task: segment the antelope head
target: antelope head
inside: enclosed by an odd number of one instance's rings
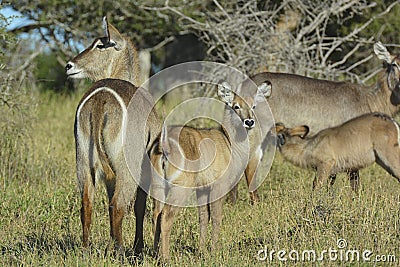
[[[249,130],[255,127],[256,122],[255,117],[254,111],[259,103],[263,102],[268,97],[271,95],[272,87],[271,83],[269,81],[265,81],[257,87],[257,90],[252,93],[247,92],[241,96],[233,92],[231,86],[227,82],[223,82],[218,85],[218,95],[221,100],[230,107],[234,110],[234,111],[240,118],[244,127]]]
[[[125,64],[125,62],[121,62],[123,57],[123,51],[127,44],[126,40],[118,31],[115,27],[108,23],[107,18],[104,16],[103,21],[104,36],[95,39],[91,45],[67,63],[65,67],[66,73],[69,78],[88,78],[95,81],[106,78],[112,77],[113,72],[118,68],[118,64]]]
[[[386,70],[387,79],[386,83],[388,88],[393,92],[390,99],[392,104],[396,105],[400,104],[400,57],[390,54],[385,46],[380,42],[374,43],[374,51],[379,59],[383,60],[384,67]]]
[[[277,145],[280,149],[283,145],[295,143],[297,142],[301,139],[303,139],[308,135],[309,131],[309,127],[305,125],[299,126],[292,128],[287,128],[281,123],[276,123],[275,127],[275,131],[277,139]]]

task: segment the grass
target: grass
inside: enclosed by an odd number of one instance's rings
[[[221,235],[221,247],[216,251],[198,254],[198,227],[197,210],[193,208],[182,210],[174,225],[172,237],[170,266],[253,266],[279,265],[300,266],[306,265],[327,266],[387,266],[388,262],[361,262],[329,261],[329,255],[325,253],[325,260],[313,263],[301,261],[301,252],[315,250],[318,256],[325,250],[330,251],[332,257],[345,253],[348,249],[357,250],[361,253],[365,250],[373,251],[372,260],[379,254],[392,261],[391,255],[396,256],[395,266],[400,262],[399,222],[400,194],[400,184],[376,165],[361,171],[361,189],[359,198],[352,193],[345,175],[339,175],[333,189],[333,196],[326,200],[330,213],[324,221],[313,216],[309,203],[313,172],[300,169],[285,162],[277,155],[270,173],[259,190],[262,201],[254,206],[249,205],[249,199],[244,181],[240,183],[239,199],[236,205],[227,204],[224,208],[224,218]],[[104,187],[97,189],[93,227],[91,237],[92,246],[87,252],[81,248],[80,200],[76,184],[73,131],[74,113],[81,94],[65,95],[42,94],[32,121],[26,144],[16,151],[22,155],[14,166],[24,166],[18,169],[19,175],[5,175],[16,171],[3,172],[1,179],[0,238],[0,266],[18,265],[35,266],[114,266],[136,264],[127,259],[122,263],[105,251],[109,240],[109,227],[107,202]],[[152,255],[151,205],[149,203],[145,224],[145,240],[146,250],[142,265],[149,266],[157,264]],[[124,236],[126,248],[133,246],[135,221],[131,213],[124,221]],[[346,239],[347,245],[345,249],[339,249],[337,243],[338,239]],[[286,251],[285,255],[287,263],[278,260],[278,250]],[[296,256],[296,252],[300,253],[298,261],[290,260]],[[258,260],[266,255],[267,260],[263,261]],[[2,154],[2,161],[9,158]]]

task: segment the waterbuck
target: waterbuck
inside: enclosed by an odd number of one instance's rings
[[[139,86],[139,68],[136,48],[129,38],[125,37],[112,25],[108,22],[105,16],[103,20],[104,37],[96,38],[91,45],[78,55],[67,63],[66,68],[65,66],[67,76],[73,78],[87,78],[94,81],[107,78],[112,78],[125,80],[130,82],[134,85]]]
[[[95,188],[102,179],[105,183],[109,201],[110,235],[118,252],[123,252],[122,223],[124,216],[129,210],[135,199],[134,210],[136,218],[135,254],[140,253],[143,247],[143,222],[147,193],[141,188],[137,186],[137,181],[150,181],[151,175],[145,178],[142,168],[143,160],[150,147],[161,131],[161,124],[157,115],[153,108],[153,100],[149,92],[134,85],[136,77],[134,55],[135,51],[128,39],[121,37],[117,30],[103,19],[106,32],[106,37],[97,38],[92,45],[68,63],[66,67],[66,72],[69,78],[89,78],[93,80],[97,80],[81,99],[76,111],[74,132],[76,148],[76,165],[78,182],[82,200],[81,217],[83,232],[83,246],[88,248]],[[125,162],[124,148],[130,147],[135,152],[129,156]],[[146,119],[145,114],[150,114]]]
[[[284,158],[290,162],[302,168],[311,168],[316,170],[316,175],[313,184],[313,189],[320,189],[326,184],[330,175],[345,171],[363,168],[373,164],[375,162],[400,181],[400,131],[398,123],[386,114],[374,112],[365,114],[350,120],[338,126],[325,129],[310,137],[306,136],[309,132],[309,127],[305,125],[292,128],[286,128],[284,124],[278,123],[275,128],[277,139],[277,145]],[[334,182],[334,178],[327,186],[331,186]]]
[[[153,218],[154,224],[154,248],[160,251],[161,257],[164,261],[169,259],[170,235],[174,220],[179,210],[187,204],[190,193],[195,191],[199,214],[200,228],[200,249],[204,250],[207,233],[207,226],[210,219],[212,220],[212,244],[213,248],[217,247],[222,217],[222,207],[224,200],[224,196],[236,183],[242,175],[243,171],[246,167],[252,152],[251,147],[251,139],[246,128],[254,127],[255,119],[249,115],[243,117],[233,116],[234,111],[227,104],[224,111],[224,116],[221,128],[203,129],[198,129],[186,126],[174,126],[168,127],[164,126],[158,142],[154,145],[150,154],[151,161],[160,179],[153,178],[152,185],[152,190],[155,197]],[[250,99],[253,106],[261,102],[265,102],[264,97],[269,96],[271,88],[268,84],[262,84]],[[238,106],[240,102],[243,113],[252,114],[251,108],[242,98],[239,102],[239,97],[233,96]],[[161,237],[161,248],[158,247]],[[220,88],[219,96],[223,95]],[[232,91],[226,92],[230,95]],[[222,96],[224,100],[227,95]]]
[[[245,178],[250,191],[250,200],[251,204],[260,200],[259,199],[256,188],[257,186],[253,179],[256,175],[257,168],[263,155],[262,142],[264,137],[268,131],[265,119],[266,120],[271,118],[262,118],[262,113],[257,113],[257,110],[266,110],[265,104],[267,103],[262,99],[271,97],[272,86],[269,80],[266,79],[258,83],[258,87],[255,87],[251,80],[247,80],[241,85],[246,87],[246,90],[240,90],[240,88],[234,92],[229,84],[225,82],[221,83],[218,88],[218,95],[220,99],[233,109],[236,115],[238,115],[247,131],[250,143],[250,158],[244,173]],[[236,185],[232,191],[232,202],[235,203],[238,193],[238,188]],[[234,117],[234,112],[229,115]],[[258,123],[263,120],[263,124]],[[258,92],[256,95],[255,88]],[[253,88],[250,91],[249,88]]]
[[[379,112],[384,113],[392,117],[399,112],[400,96],[400,89],[399,85],[400,75],[400,58],[390,54],[386,48],[379,42],[374,45],[374,51],[378,58],[383,60],[383,67],[382,71],[378,76],[377,83],[372,86],[367,86],[346,82],[338,82],[314,79],[292,74],[280,73],[271,73],[267,72],[256,74],[250,78],[258,85],[268,80],[273,84],[274,92],[268,100],[269,105],[274,116],[275,121],[284,123],[288,127],[293,127],[299,125],[308,125],[314,133],[326,128],[338,125],[350,119],[366,113],[375,112]],[[351,170],[350,179],[354,183],[358,183],[359,176],[357,170]]]

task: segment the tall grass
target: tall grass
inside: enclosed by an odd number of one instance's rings
[[[29,144],[31,141],[30,130],[35,118],[36,108],[36,99],[27,90],[19,88],[12,88],[8,86],[8,84],[2,82],[0,85],[0,145],[1,148],[0,153],[1,160],[0,165],[0,175],[3,187],[5,187],[10,180],[17,179],[23,180],[27,178],[26,175],[27,171],[26,168],[28,159],[25,152],[30,149]]]
[[[396,262],[392,265],[398,265],[400,260],[399,224],[400,184],[376,165],[361,171],[361,190],[358,198],[351,190],[345,175],[339,175],[333,189],[333,194],[326,201],[330,214],[323,220],[315,217],[309,203],[313,176],[313,172],[300,169],[285,162],[277,155],[270,173],[259,190],[262,201],[254,206],[250,206],[245,184],[242,180],[239,187],[239,200],[236,205],[225,204],[220,249],[202,253],[198,251],[198,228],[197,209],[191,208],[182,210],[174,225],[171,238],[171,266],[278,266],[282,265],[297,266],[338,266],[342,265],[383,266],[389,263],[332,261],[326,256],[323,261],[293,261],[286,253],[286,263],[277,259],[279,250],[293,253],[313,250],[317,253],[331,249],[343,254],[348,249],[373,252],[373,259],[377,255],[396,255]],[[90,250],[84,251],[81,246],[80,200],[76,184],[73,133],[74,114],[81,94],[65,96],[41,93],[37,98],[37,108],[30,110],[25,134],[20,137],[16,134],[1,135],[1,176],[2,180],[0,210],[0,266],[18,265],[35,266],[113,266],[137,264],[128,257],[122,262],[108,253],[109,229],[107,200],[104,188],[100,185],[97,191]],[[145,240],[146,248],[142,265],[148,266],[157,264],[152,255],[151,200],[145,222]],[[135,220],[133,214],[125,218],[123,231],[126,248],[133,248]],[[348,245],[343,249],[338,249],[338,239],[345,239]],[[264,251],[269,256],[263,261]]]

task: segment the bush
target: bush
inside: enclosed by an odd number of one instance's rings
[[[49,90],[57,92],[71,91],[73,89],[72,82],[68,81],[64,70],[63,66],[57,61],[55,53],[46,52],[36,57],[35,61],[35,65],[34,76],[41,90]]]
[[[0,44],[1,48],[0,53],[0,159],[0,180],[5,188],[10,179],[22,179],[26,178],[28,165],[27,156],[28,145],[30,141],[29,133],[34,119],[34,110],[36,107],[36,101],[31,92],[21,86],[22,82],[25,78],[25,71],[19,74],[15,73],[9,63],[11,58],[15,57],[13,50],[17,40],[16,36],[6,31],[6,28],[11,21],[0,14]]]

